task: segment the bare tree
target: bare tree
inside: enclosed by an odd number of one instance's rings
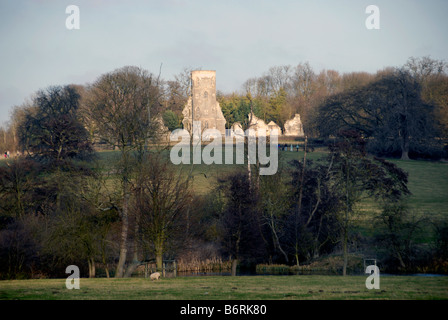
[[[126,261],[129,221],[130,184],[132,165],[132,152],[143,145],[157,130],[159,122],[155,120],[159,112],[159,88],[157,79],[151,74],[140,68],[128,66],[103,75],[89,88],[90,94],[85,102],[86,106],[85,111],[96,126],[99,136],[110,145],[117,147],[120,152],[119,170],[122,187],[122,203],[120,213],[122,224],[121,235],[120,254],[115,277],[123,277],[124,267]]]
[[[425,90],[430,77],[439,76],[445,73],[448,68],[448,64],[441,60],[437,60],[433,59],[428,56],[418,58],[410,57],[404,66],[404,69],[408,71],[422,86]]]
[[[168,241],[176,236],[176,232],[182,230],[183,215],[186,214],[192,198],[192,193],[190,183],[191,180],[173,167],[168,160],[163,158],[160,154],[151,154],[143,164],[138,179],[135,201],[135,208],[140,217],[141,228],[143,235],[143,239],[149,242],[152,246],[156,259],[157,270],[161,270],[162,266],[163,257]]]
[[[191,72],[194,70],[198,70],[200,69],[184,68],[180,73],[174,76],[174,80],[166,81],[166,92],[165,109],[173,111],[178,117],[182,117],[182,112],[184,108],[187,103],[188,99],[191,95]]]

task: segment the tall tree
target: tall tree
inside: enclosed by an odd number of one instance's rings
[[[343,267],[343,275],[346,276],[348,257],[348,243],[349,231],[351,227],[353,215],[356,211],[356,206],[363,198],[370,197],[380,200],[397,201],[402,197],[410,193],[407,187],[407,174],[395,165],[384,160],[368,157],[365,147],[366,143],[364,138],[355,131],[340,131],[338,138],[338,142],[331,146],[330,151],[330,160],[332,164],[330,172],[330,178],[334,187],[338,192],[340,197],[343,201],[341,220],[342,237],[341,241],[343,249],[344,262]]]
[[[267,225],[271,235],[274,249],[279,250],[287,264],[289,261],[288,254],[283,247],[282,235],[285,234],[284,229],[285,216],[289,213],[290,205],[288,201],[290,196],[290,192],[286,181],[286,175],[281,171],[276,173],[278,174],[267,176],[263,176],[260,180],[260,199],[262,211],[262,216],[263,224]]]
[[[175,113],[180,117],[182,116],[182,112],[191,94],[191,71],[200,69],[185,68],[179,73],[174,76],[174,80],[166,81],[166,88],[165,105],[166,109],[173,111]]]
[[[381,113],[383,126],[382,128],[383,132],[378,132],[383,139],[378,139],[380,143],[391,146],[395,142],[388,139],[386,140],[385,134],[393,137],[398,141],[401,154],[401,159],[405,160],[409,159],[409,152],[412,148],[415,150],[425,148],[434,144],[434,138],[436,134],[433,107],[434,106],[424,103],[421,97],[421,87],[418,81],[407,72],[404,68],[396,69],[394,73],[388,76],[384,77],[374,84],[373,88],[379,104],[390,107],[387,109],[383,109]]]
[[[409,71],[412,77],[419,83],[422,88],[422,98],[425,103],[432,105],[434,105],[434,115],[440,129],[440,133],[441,137],[448,138],[448,82],[448,65],[445,61],[433,59],[428,56],[418,58],[410,57],[404,66],[404,69]]]
[[[232,275],[236,275],[236,269],[239,262],[245,260],[255,259],[263,255],[264,248],[259,226],[260,226],[258,207],[258,190],[250,185],[248,174],[237,172],[220,180],[220,185],[226,198],[226,205],[220,219],[220,231],[222,244],[224,249],[229,255],[232,261]]]
[[[369,150],[380,155],[389,155],[401,154],[401,159],[409,159],[409,151],[424,152],[424,149],[434,145],[436,133],[433,112],[433,106],[424,102],[421,97],[421,89],[419,84],[405,69],[401,68],[379,74],[376,81],[370,82],[366,85],[328,97],[324,103],[320,105],[317,120],[320,133],[324,136],[335,135],[341,129],[357,130],[367,137],[374,138],[369,140]]]
[[[340,210],[342,206],[339,194],[333,187],[330,175],[333,163],[332,158],[324,160],[322,164],[312,162],[304,157],[303,161],[294,160],[291,163],[293,169],[291,173],[292,178],[290,182],[291,190],[291,194],[289,198],[291,205],[291,213],[286,223],[287,227],[289,251],[293,254],[297,266],[302,259],[309,261],[319,256],[323,252],[327,252],[333,249],[335,244],[340,238],[339,236],[341,228],[337,222],[340,217]]]
[[[116,271],[116,277],[123,277],[128,247],[129,210],[130,192],[130,182],[132,167],[132,151],[142,148],[145,144],[157,131],[160,123],[156,120],[159,114],[160,106],[159,102],[160,94],[159,82],[154,76],[141,68],[127,66],[103,75],[90,86],[85,111],[89,113],[89,118],[94,122],[100,137],[110,145],[117,147],[120,152],[119,170],[122,184],[122,203],[120,213],[122,223],[120,253]]]
[[[163,255],[167,247],[167,242],[175,237],[183,228],[184,215],[190,205],[192,196],[192,192],[190,184],[191,180],[183,176],[183,173],[176,170],[167,159],[163,159],[160,154],[151,154],[142,165],[136,184],[135,195],[135,208],[140,218],[139,220],[142,227],[143,238],[151,243],[156,259],[157,270],[161,270],[162,267]]]
[[[432,78],[440,76],[444,74],[448,68],[448,65],[445,61],[433,59],[429,56],[425,56],[417,58],[415,57],[410,57],[407,61],[403,67],[406,70],[411,74],[411,76],[417,80],[423,88],[423,90],[427,90],[428,81]]]
[[[448,139],[448,75],[444,75],[439,77],[430,79],[428,83],[427,89],[424,98],[427,102],[435,106],[434,114],[440,128],[440,134],[444,139]]]
[[[45,172],[42,182],[42,189],[35,188],[48,200],[45,214],[54,213],[59,213],[67,208],[76,196],[74,184],[81,181],[92,173],[85,165],[73,160],[78,159],[91,159],[93,155],[93,150],[88,138],[88,134],[81,122],[78,114],[80,95],[73,86],[51,86],[44,90],[38,91],[30,104],[23,107],[21,114],[18,118],[17,128],[20,147],[28,157],[41,163],[40,169]]]
[[[67,160],[79,157],[84,157],[92,153],[92,149],[88,139],[87,132],[79,120],[78,111],[80,96],[74,87],[70,86],[54,86],[46,89],[38,91],[32,105],[26,109],[18,130],[19,141],[22,148],[28,154],[34,157],[44,160],[57,163],[61,161]]]

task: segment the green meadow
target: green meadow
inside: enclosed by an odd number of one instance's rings
[[[67,290],[65,283],[66,279],[16,280],[0,281],[0,299],[7,300],[154,300],[298,300],[354,300],[375,299],[398,300],[427,300],[448,299],[448,277],[384,276],[380,277],[380,289],[367,289],[365,285],[367,277],[361,276],[314,276],[214,276],[163,278],[157,281],[142,278],[80,279],[80,289]]]

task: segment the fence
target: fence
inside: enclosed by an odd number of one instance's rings
[[[153,273],[157,271],[161,271],[162,277],[173,276],[173,277],[177,277],[177,261],[175,260],[164,260],[162,263],[162,270],[157,270],[157,268],[156,263],[154,259],[150,259],[152,260],[148,260],[142,261],[140,265],[144,265],[144,272],[145,278],[149,277],[151,273]]]

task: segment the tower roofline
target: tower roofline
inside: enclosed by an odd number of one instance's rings
[[[192,73],[196,73],[205,72],[203,73],[208,72],[212,72],[216,73],[216,70],[194,70],[190,72]]]

